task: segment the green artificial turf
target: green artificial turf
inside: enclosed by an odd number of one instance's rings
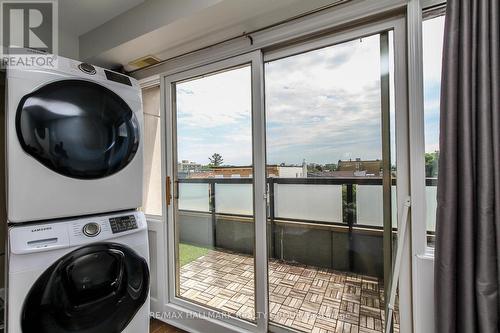
[[[179,262],[181,267],[205,255],[209,252],[209,249],[192,245],[180,243],[179,246]]]

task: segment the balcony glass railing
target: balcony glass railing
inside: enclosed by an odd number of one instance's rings
[[[275,217],[292,219],[339,223],[344,222],[342,212],[349,208],[345,205],[356,208],[356,224],[367,226],[382,226],[382,202],[376,199],[382,197],[382,179],[374,177],[356,177],[354,178],[274,178],[268,180],[268,186],[274,186],[273,196],[274,200],[269,202],[269,206],[274,206]],[[179,179],[179,209],[183,210],[203,212],[210,212],[211,196],[214,201],[215,212],[223,214],[250,215],[253,203],[251,181],[253,180],[246,178],[207,178],[203,179]],[[427,208],[427,222],[428,230],[433,232],[435,228],[435,221],[437,184],[436,179],[428,178],[426,182]],[[351,196],[356,202],[349,202],[345,191],[354,191],[355,195]],[[393,186],[392,197],[396,195],[395,186]],[[346,185],[353,185],[346,189]],[[392,213],[396,213],[395,206]]]
[[[276,220],[283,220],[300,221],[306,223],[318,223],[347,224],[351,223],[355,225],[379,229],[383,227],[383,208],[381,199],[383,190],[381,178],[373,177],[356,177],[352,178],[268,178],[268,186],[273,188],[270,192],[272,195],[268,202],[269,216]],[[251,179],[247,178],[208,178],[204,179],[179,179],[179,210],[184,211],[200,212],[240,216],[251,215],[253,203]],[[426,220],[429,237],[432,238],[435,232],[437,180],[432,178],[427,178],[426,184],[427,216]],[[396,188],[395,183],[392,188],[392,214],[396,217]],[[393,217],[393,227],[396,228],[396,219]]]
[[[377,276],[382,276],[383,207],[381,198],[383,194],[382,178],[374,177],[352,177],[350,178],[268,178],[269,195],[268,204],[268,252],[270,257],[303,264],[319,266]],[[249,254],[253,252],[253,212],[252,178],[206,178],[204,179],[179,179],[179,236],[182,243],[218,248]],[[433,242],[434,234],[436,180],[428,179],[427,183],[429,231],[428,238]],[[393,181],[392,192],[392,209],[393,233],[397,232],[396,219],[396,185]]]

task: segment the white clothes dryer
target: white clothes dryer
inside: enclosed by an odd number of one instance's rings
[[[44,220],[133,209],[142,206],[143,165],[142,144],[143,121],[141,92],[137,81],[125,75],[58,56],[56,68],[39,68],[7,69],[6,101],[7,205],[9,223]]]

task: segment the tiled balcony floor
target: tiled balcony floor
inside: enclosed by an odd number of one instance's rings
[[[306,332],[321,333],[336,332],[363,333],[382,332],[384,318],[383,282],[377,278],[301,265],[285,263],[275,260],[269,260],[269,283],[270,301],[269,308],[271,321]],[[240,254],[212,250],[207,254],[181,267],[180,290],[181,297],[242,318],[254,318],[254,296],[253,257]],[[396,332],[400,323],[396,321]]]

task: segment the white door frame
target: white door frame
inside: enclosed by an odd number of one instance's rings
[[[161,80],[163,84],[165,117],[164,118],[166,138],[166,166],[165,175],[174,181],[177,167],[176,146],[176,116],[175,95],[175,83],[186,80],[248,64],[251,66],[252,112],[252,130],[253,177],[254,181],[253,192],[255,227],[254,254],[255,288],[255,300],[256,320],[255,324],[230,316],[224,316],[225,323],[250,332],[267,332],[267,319],[263,314],[268,313],[267,290],[266,200],[265,149],[264,133],[265,131],[263,95],[263,67],[262,55],[260,51],[252,52],[209,64],[197,67],[171,75],[164,75]],[[175,216],[176,199],[175,186],[170,186],[170,195],[173,199],[172,204],[165,208],[167,213],[167,236],[166,241],[168,258],[166,296],[167,302],[195,312],[206,314],[209,318],[220,318],[218,311],[193,303],[176,296],[175,287],[176,276],[175,267],[175,245]],[[223,332],[221,327],[218,332]]]
[[[394,60],[395,112],[397,181],[397,200],[398,224],[401,219],[399,212],[403,211],[406,199],[410,194],[410,186],[409,181],[410,171],[409,162],[410,158],[408,148],[409,144],[408,129],[409,114],[408,109],[407,73],[406,54],[406,18],[402,14],[355,27],[335,33],[329,36],[317,38],[264,53],[264,62],[271,61],[328,46],[338,44],[359,38],[390,30],[394,30]],[[401,332],[412,332],[411,273],[410,233],[407,233],[399,288],[400,328]],[[287,330],[270,322],[272,332],[287,332]]]
[[[248,63],[252,63],[252,108],[254,179],[255,249],[255,277],[256,281],[255,296],[257,313],[268,313],[266,233],[265,223],[266,219],[265,154],[265,125],[263,79],[264,75],[263,62],[312,49],[335,44],[389,29],[394,29],[395,80],[396,94],[396,127],[398,179],[397,190],[398,212],[402,209],[406,197],[410,192],[409,185],[408,102],[406,41],[407,39],[406,20],[403,15],[372,22],[327,36],[268,52],[263,57],[260,50],[239,55],[223,60],[201,65],[195,62],[192,67],[183,66],[181,72],[171,71],[160,76],[161,92],[162,131],[165,135],[161,159],[166,163],[162,166],[163,180],[168,176],[173,179],[175,165],[174,160],[173,104],[165,102],[172,100],[172,83]],[[173,212],[172,205],[168,206],[164,203],[163,212],[166,220],[164,234],[165,250],[169,261],[161,263],[158,259],[159,271],[168,272],[163,278],[159,272],[158,276],[164,281],[164,313],[175,314],[162,319],[184,329],[196,332],[267,332],[268,325],[266,316],[258,316],[256,325],[233,317],[219,320],[218,312],[176,297],[174,287],[174,247]],[[401,275],[400,292],[401,332],[413,332],[412,326],[411,259],[409,242],[407,242]],[[275,332],[283,332],[283,328],[270,324],[270,329]],[[202,320],[196,315],[202,311],[210,316]],[[166,198],[166,186],[162,187]],[[174,186],[170,187],[172,198]]]

